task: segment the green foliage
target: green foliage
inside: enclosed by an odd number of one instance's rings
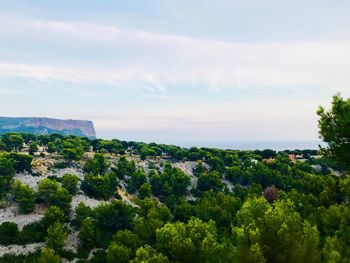
[[[139,170],[132,174],[132,175],[128,184],[128,192],[133,193],[135,193],[141,186],[147,182],[147,177],[145,173],[143,171]]]
[[[70,162],[71,161],[77,161],[81,159],[87,147],[87,145],[85,141],[80,138],[76,137],[72,138],[69,138],[65,139],[62,143],[61,149],[61,153],[66,160]]]
[[[92,219],[90,218],[85,218],[82,222],[82,223],[80,227],[78,238],[79,237],[81,243],[80,244],[83,248],[88,249],[90,249],[94,247],[97,242],[99,237],[99,233]]]
[[[47,152],[50,154],[54,153],[58,151],[58,147],[54,144],[56,143],[50,142],[47,144]]]
[[[58,207],[53,205],[54,206],[51,206],[44,211],[44,216],[43,221],[44,225],[48,226],[52,225],[56,222],[58,222],[63,223],[65,220],[65,215],[63,211]]]
[[[127,248],[122,245],[119,245],[115,243],[111,243],[108,248],[108,250],[106,258],[106,262],[109,263],[129,263],[129,261],[131,258],[132,253],[131,249]]]
[[[271,262],[319,262],[320,258],[319,247],[319,235],[316,227],[311,225],[307,221],[303,221],[299,214],[295,210],[294,204],[289,200],[276,201],[272,206],[264,198],[255,198],[253,199],[248,199],[237,214],[238,226],[233,228],[234,237],[237,244],[237,257],[240,262],[256,262],[256,260]]]
[[[47,237],[45,238],[46,244],[49,248],[51,248],[55,251],[60,251],[62,250],[67,238],[69,233],[66,227],[62,225],[59,221],[57,221],[47,229]]]
[[[196,175],[194,176],[199,177],[202,173],[207,172],[207,170],[204,166],[202,161],[198,161],[196,166],[194,170],[193,171],[193,175]]]
[[[80,225],[82,221],[86,218],[91,216],[92,214],[91,208],[87,206],[82,202],[80,202],[75,209],[75,217],[74,221],[76,225]]]
[[[85,175],[84,179],[81,185],[81,189],[88,195],[92,197],[94,197],[98,199],[104,199],[106,200],[113,196],[118,196],[116,191],[117,189],[118,184],[118,180],[116,176],[113,172],[111,172],[104,175],[99,175],[89,174]]]
[[[68,190],[68,191],[71,195],[75,195],[77,193],[78,189],[78,187],[79,177],[75,175],[69,174],[64,174],[62,178],[61,183],[64,188]]]
[[[114,235],[112,241],[127,248],[132,249],[130,250],[134,253],[138,247],[139,248],[142,244],[142,242],[138,235],[129,230],[120,230]]]
[[[21,183],[20,181],[16,180],[12,185],[12,189],[15,200],[19,205],[19,212],[25,214],[33,212],[35,208],[35,204],[36,192],[27,185]]]
[[[88,159],[85,163],[83,168],[84,172],[89,173],[91,173],[95,175],[101,175],[105,173],[109,167],[110,165],[109,163],[105,158],[103,154],[96,153],[92,159]]]
[[[130,228],[132,220],[135,216],[135,212],[133,208],[125,204],[121,201],[115,201],[115,200],[107,204],[101,204],[92,210],[92,218],[98,221],[97,226],[102,230],[111,231],[116,231],[121,229]]]
[[[6,193],[10,188],[11,183],[14,175],[15,175],[14,163],[13,160],[0,156],[0,197]]]
[[[207,161],[208,165],[209,164],[211,168],[211,170],[217,171],[221,173],[225,171],[225,165],[224,161],[220,158],[216,156],[212,156],[214,157],[210,157]]]
[[[5,154],[5,156],[13,160],[14,164],[14,168],[16,172],[22,172],[26,171],[30,172],[32,167],[32,163],[33,157],[29,155],[25,154],[16,153],[12,152],[13,153],[9,153]]]
[[[115,172],[117,176],[120,180],[123,180],[125,176],[132,176],[136,171],[136,166],[134,161],[128,161],[125,155],[123,156],[121,156],[116,166],[113,170],[113,172]]]
[[[108,200],[93,209],[82,203],[77,206],[74,213],[70,213],[71,194],[77,193],[77,176],[67,175],[53,180],[44,179],[40,182],[37,200],[51,206],[45,212],[43,220],[26,226],[20,232],[15,224],[6,222],[0,225],[0,244],[25,244],[43,242],[48,231],[47,240],[49,245],[57,250],[63,258],[73,259],[74,253],[61,250],[68,231],[62,224],[69,224],[75,231],[79,230],[78,262],[87,262],[90,250],[96,249],[90,262],[241,262],[348,262],[350,257],[350,238],[349,177],[331,175],[333,171],[341,170],[342,166],[325,157],[314,159],[318,151],[300,150],[277,152],[270,150],[244,151],[201,148],[184,149],[180,147],[162,144],[99,140],[91,140],[84,138],[50,136],[24,136],[26,144],[35,142],[46,148],[51,144],[57,154],[62,154],[67,150],[75,153],[66,160],[78,160],[88,148],[92,147],[98,153],[84,164],[85,177],[81,188],[91,197]],[[9,187],[15,172],[30,171],[32,156],[12,152],[0,154],[0,176],[2,191],[2,201],[6,207]],[[25,210],[30,211],[35,197],[32,190],[18,181],[12,184],[14,200],[25,205]],[[176,168],[163,160],[171,162],[190,160],[198,163],[193,172],[197,178],[193,178]],[[135,205],[113,200],[120,181],[121,188],[137,194],[139,198],[129,198]],[[137,170],[134,160],[139,156],[145,159],[150,170],[146,172]],[[287,158],[289,153],[302,154],[307,159],[293,163]],[[116,158],[115,153],[123,153],[118,162],[110,166],[107,160]],[[13,262],[24,262],[24,257],[7,257],[6,261],[13,258]],[[31,260],[35,255],[29,255],[26,259]]]
[[[34,155],[34,153],[38,151],[39,149],[38,143],[34,141],[30,143],[29,148],[29,154]]]
[[[59,207],[66,213],[68,213],[70,209],[70,205],[72,198],[70,194],[67,189],[63,188],[58,182],[45,178],[39,184],[39,189],[38,196],[39,200],[40,200],[50,205],[54,205]]]
[[[40,222],[35,222],[27,225],[23,227],[22,231],[19,231],[17,225],[14,223],[9,222],[5,222],[0,225],[0,245],[9,245],[14,244],[23,245],[33,243],[43,242],[45,237],[45,229]]]
[[[148,245],[143,246],[145,247],[140,247],[136,252],[136,256],[134,260],[133,259],[133,263],[169,263],[169,259],[164,255],[159,252],[150,246]]]
[[[156,237],[156,230],[164,226],[165,223],[169,221],[171,217],[171,213],[168,207],[164,204],[160,204],[153,200],[149,198],[144,198],[146,199],[138,201],[139,209],[138,213],[139,217],[134,220],[133,230],[139,237],[147,243],[151,244],[155,243]]]
[[[139,198],[143,199],[151,196],[152,191],[151,186],[149,183],[145,183],[141,185],[139,189],[139,195],[138,193]]]
[[[168,257],[171,261],[180,262],[224,262],[223,256],[225,249],[223,245],[218,242],[217,231],[214,222],[212,221],[205,223],[199,219],[193,218],[187,224],[180,222],[167,224],[162,228],[157,231],[157,247],[159,251]]]
[[[222,180],[220,175],[219,172],[215,171],[211,171],[213,172],[205,173],[201,174],[198,179],[198,183],[197,188],[200,192],[209,191],[209,190],[218,191],[222,190],[223,186]]]
[[[59,255],[57,255],[53,249],[46,247],[42,249],[40,256],[37,262],[40,263],[60,263],[61,261]]]
[[[164,172],[160,174],[154,172],[150,177],[150,183],[152,187],[152,191],[155,196],[158,196],[163,199],[167,196],[172,195],[176,197],[184,196],[188,192],[188,188],[190,185],[190,181],[191,181],[190,177],[177,168],[172,168],[171,164],[167,163],[164,168]]]
[[[5,146],[6,151],[10,151],[14,150],[17,152],[21,150],[23,146],[24,141],[22,136],[20,134],[14,133],[9,133],[2,135],[2,142]]]
[[[205,221],[213,220],[219,228],[224,227],[227,229],[230,228],[231,225],[236,223],[236,212],[240,209],[241,205],[241,200],[236,197],[231,195],[227,195],[221,192],[216,193],[212,192],[206,192],[203,197],[196,202],[195,211],[195,215],[201,219]]]
[[[98,148],[97,150],[101,152],[105,152],[118,154],[123,154],[125,150],[123,146],[120,142],[120,141],[114,139],[114,140],[109,141],[105,140],[101,140],[98,144],[97,148]]]
[[[333,96],[332,106],[331,110],[327,112],[323,107],[320,107],[317,113],[320,117],[319,122],[320,134],[322,139],[328,144],[328,148],[324,149],[323,150],[326,155],[340,163],[350,167],[350,99],[345,100],[339,95]]]
[[[9,222],[5,222],[0,225],[0,243],[3,245],[7,245],[15,243],[15,241],[17,237],[19,232],[18,229],[17,224]]]

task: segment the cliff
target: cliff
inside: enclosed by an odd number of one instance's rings
[[[91,138],[95,138],[96,136],[94,126],[92,121],[80,120],[63,120],[50,118],[22,117],[17,118],[15,117],[0,117],[0,133],[15,132],[25,132],[39,134],[49,134],[58,133],[64,135],[70,135],[83,136]]]

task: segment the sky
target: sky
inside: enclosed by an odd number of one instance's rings
[[[316,112],[319,105],[329,106],[332,96],[339,92],[345,97],[350,97],[350,0],[285,0],[247,0],[243,1],[221,0],[121,0],[117,1],[67,0],[3,0],[0,7],[0,116],[52,117],[67,119],[86,119],[94,121],[98,137],[173,143],[177,142],[247,140],[259,141],[280,140],[318,140],[318,133]]]

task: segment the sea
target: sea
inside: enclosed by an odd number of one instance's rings
[[[197,147],[203,147],[225,149],[248,150],[257,150],[270,149],[278,151],[287,150],[297,150],[295,149],[303,150],[308,149],[312,150],[316,150],[320,148],[320,146],[324,146],[324,142],[317,140],[301,140],[297,141],[287,140],[270,140],[258,141],[250,140],[252,141],[240,140],[234,140],[230,141],[180,141],[168,142],[168,143],[176,145],[187,148],[194,146]]]

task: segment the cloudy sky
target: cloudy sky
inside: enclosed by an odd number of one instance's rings
[[[0,116],[42,116],[93,120],[99,137],[113,137],[122,139],[164,142],[188,141],[243,140],[313,140],[318,138],[316,109],[320,105],[329,105],[331,96],[338,92],[350,97],[350,0],[287,0],[247,0],[243,1],[221,0],[121,0],[117,1],[67,0],[3,0],[0,7]]]

